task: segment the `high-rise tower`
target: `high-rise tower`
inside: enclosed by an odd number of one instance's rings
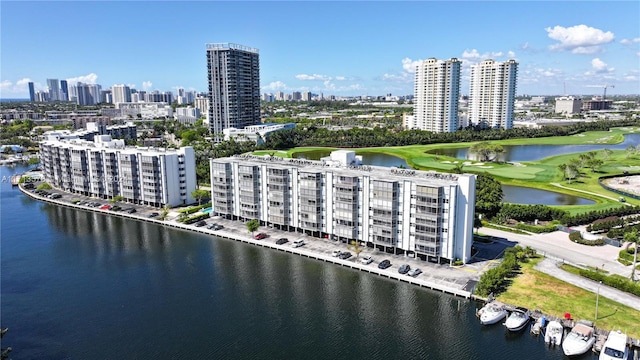
[[[30,97],[30,101],[32,101],[32,102],[36,100],[35,94],[34,83],[32,82],[28,82],[28,85]]]
[[[215,142],[222,142],[222,131],[226,128],[242,128],[260,123],[260,92],[259,69],[259,56],[258,49],[231,43],[206,44],[207,54],[209,96],[209,127]]]
[[[479,125],[483,127],[509,129],[513,126],[515,96],[516,96],[517,74],[518,63],[514,60],[499,62],[489,59],[471,67],[470,97],[469,118],[470,124]]]
[[[127,102],[131,102],[131,92],[129,86],[122,84],[120,85],[113,85],[111,89],[113,102],[114,104],[119,103]]]
[[[58,79],[47,79],[48,90],[49,94],[49,101],[59,101],[61,97],[60,96],[60,84]]]
[[[460,83],[460,71],[461,63],[456,57],[445,61],[432,58],[423,61],[417,65],[415,77],[414,108],[413,124],[408,124],[408,128],[415,128],[439,133],[456,131],[458,127],[458,103]]]

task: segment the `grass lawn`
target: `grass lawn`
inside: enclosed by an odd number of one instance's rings
[[[530,309],[538,309],[547,314],[563,318],[564,312],[569,312],[574,319],[584,319],[593,321],[595,317],[596,294],[557,279],[532,268],[542,259],[538,258],[522,265],[522,274],[516,277],[507,291],[499,296],[496,300]],[[635,338],[640,338],[640,311],[615,302],[603,297],[599,297],[598,318],[595,326],[610,330],[620,330]]]

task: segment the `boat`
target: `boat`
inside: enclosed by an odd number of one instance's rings
[[[626,334],[622,333],[619,330],[614,332],[610,332],[599,356],[599,360],[608,360],[627,359],[629,355],[629,349],[627,345],[628,338]]]
[[[578,321],[578,323],[574,326],[569,334],[565,338],[562,344],[562,347],[565,355],[569,356],[580,355],[585,353],[592,348],[595,341],[594,331],[592,323],[584,321]]]
[[[508,316],[505,322],[506,328],[510,331],[519,331],[523,329],[527,324],[530,318],[528,313],[521,310],[515,310]]]
[[[556,346],[561,344],[564,332],[564,328],[560,322],[554,320],[549,322],[546,328],[544,341],[547,344]]]
[[[486,325],[495,324],[503,319],[507,316],[507,312],[502,304],[494,302],[490,302],[481,309],[479,311],[481,324]]]

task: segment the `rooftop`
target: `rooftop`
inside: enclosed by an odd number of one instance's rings
[[[254,53],[259,53],[259,49],[250,47],[239,44],[231,43],[208,43],[210,44],[206,44],[207,51],[208,50],[225,50],[229,49],[238,50]]]

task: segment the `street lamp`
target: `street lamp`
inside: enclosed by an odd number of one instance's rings
[[[602,283],[602,281],[599,281],[599,283],[597,289],[596,305],[595,316],[595,321],[597,321],[598,317],[598,310],[599,294],[599,290],[600,286]]]

